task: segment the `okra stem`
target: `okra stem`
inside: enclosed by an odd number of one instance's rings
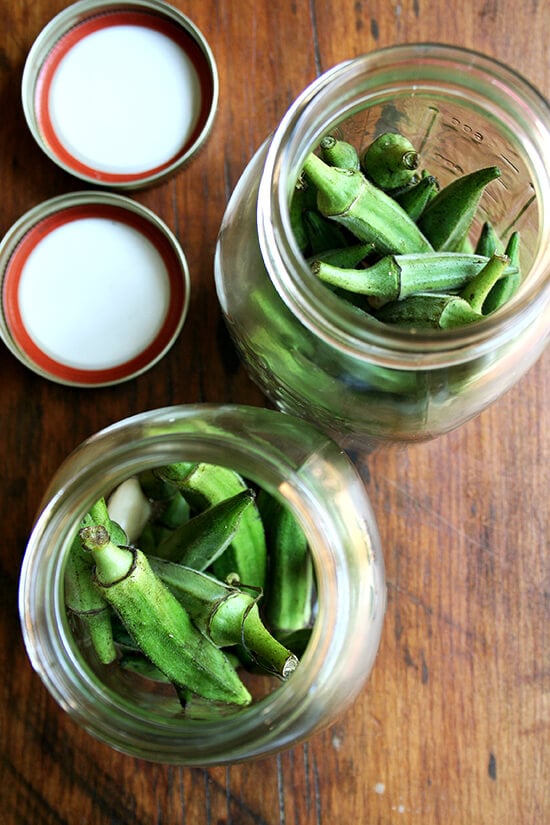
[[[108,532],[114,542],[118,544],[126,544],[128,540],[127,536],[123,528],[114,520],[110,516],[105,498],[101,497],[93,504],[89,511],[90,523],[103,525]]]
[[[238,588],[220,581],[212,576],[166,560],[151,557],[149,561],[154,572],[168,587],[196,624],[216,645],[223,647],[244,644],[261,659],[266,667],[284,677],[288,675],[297,665],[297,658],[271,635],[261,620],[255,598]]]
[[[487,264],[488,260],[485,256],[438,252],[432,253],[386,256],[371,266],[363,269],[337,267],[322,261],[314,261],[311,266],[313,273],[325,282],[348,291],[370,296],[372,305],[378,307],[388,302],[402,299],[418,292],[448,292],[462,288],[474,279]]]
[[[96,583],[144,654],[168,677],[180,695],[186,690],[216,701],[240,705],[250,704],[251,697],[223,653],[193,625],[186,611],[153,571],[146,557],[140,550],[118,547],[110,541],[108,534],[100,524],[81,529],[79,536],[84,548],[92,553],[96,566]]]
[[[380,135],[372,141],[363,154],[361,161],[362,168],[374,184],[385,190],[391,190],[409,183],[413,177],[418,165],[418,155],[412,143],[404,136],[398,133],[387,132]]]
[[[276,639],[267,629],[261,620],[257,604],[253,600],[243,598],[246,594],[241,592],[221,601],[211,615],[209,624],[212,632],[216,625],[226,627],[233,626],[233,644],[241,643],[256,656],[261,664],[267,669],[277,674],[283,678],[287,678],[296,668],[298,664],[298,658]]]
[[[156,467],[152,474],[162,481],[172,484],[181,490],[181,484],[197,464],[190,462],[174,462],[174,463],[157,468]]]
[[[375,243],[379,252],[392,254],[412,252],[432,251],[432,246],[398,203],[367,180],[360,170],[345,170],[332,167],[325,163],[312,152],[304,161],[304,172],[318,189],[317,204],[319,212],[344,226],[360,240]]]
[[[110,536],[103,524],[89,525],[81,529],[79,535],[84,549],[92,552],[96,568],[96,579],[102,585],[111,585],[128,576],[134,562],[134,554],[129,548],[116,545],[111,541]]]
[[[328,164],[339,168],[356,170],[359,169],[360,164],[358,152],[354,146],[348,142],[343,140],[338,140],[331,135],[327,135],[321,140],[320,147],[323,159]]]
[[[502,276],[510,261],[507,256],[494,254],[473,279],[466,285],[460,294],[461,297],[468,301],[473,310],[481,315],[483,310],[483,306],[486,299],[495,284]]]

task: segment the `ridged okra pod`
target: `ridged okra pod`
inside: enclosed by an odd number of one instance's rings
[[[237,532],[230,544],[214,563],[214,573],[222,580],[231,574],[237,574],[243,584],[263,589],[265,585],[267,555],[263,525],[255,503],[253,503],[243,512]],[[169,471],[174,479],[178,475],[177,484],[192,507],[198,512],[202,511],[248,488],[241,476],[232,469],[206,463],[198,463],[177,473],[173,465],[160,471],[166,478]]]
[[[83,552],[78,536],[73,542],[69,551],[65,571],[65,605],[69,612],[75,615],[89,636],[93,648],[100,662],[108,665],[116,659],[116,650],[114,642],[111,621],[111,609],[101,593],[94,583],[92,573],[93,563],[88,554]],[[91,519],[83,519],[82,527],[91,523]]]
[[[304,221],[304,212],[310,205],[306,189],[301,185],[297,184],[290,200],[289,209],[290,222],[295,239],[300,250],[304,251],[307,249],[309,241]]]
[[[470,255],[458,253],[438,253],[432,253],[386,256],[374,264],[363,269],[346,268],[333,266],[323,261],[313,262],[311,266],[313,272],[324,282],[350,292],[369,296],[373,306],[379,307],[391,301],[401,300],[417,292],[450,292],[462,288],[475,278],[486,265],[489,259],[480,255]]]
[[[244,512],[253,503],[255,494],[252,490],[246,489],[210,507],[189,519],[167,535],[159,544],[154,552],[156,556],[179,563],[200,571],[205,570],[224,552],[236,535]]]
[[[310,264],[315,260],[321,260],[326,263],[336,266],[347,268],[352,268],[356,267],[370,255],[374,248],[373,243],[358,243],[338,248],[330,249],[323,251],[314,256],[310,256],[308,260]]]
[[[341,224],[360,240],[374,243],[380,254],[402,254],[410,252],[423,252],[432,251],[432,246],[416,225],[398,203],[380,189],[373,185],[360,171],[344,170],[329,166],[316,155],[311,152],[304,164],[304,172],[318,189],[317,206],[321,214]]]
[[[263,667],[285,678],[297,667],[297,657],[274,638],[261,621],[256,598],[243,590],[220,581],[212,576],[166,560],[150,557],[149,561],[154,572],[166,585],[183,606],[199,629],[217,646],[224,647],[242,644],[257,657]]]
[[[155,574],[146,557],[140,550],[113,545],[105,528],[100,525],[92,525],[82,529],[79,534],[83,547],[92,553],[95,564],[95,582],[105,599],[113,608],[131,636],[145,655],[172,683],[180,695],[187,690],[214,701],[238,705],[248,705],[252,698],[222,652],[195,627],[184,608]]]
[[[493,226],[490,221],[485,221],[482,226],[479,236],[474,249],[475,253],[483,255],[489,258],[500,251],[500,242]]]
[[[307,627],[311,621],[314,585],[312,560],[307,539],[302,529],[291,510],[280,502],[273,496],[262,490],[258,498],[258,505],[264,524],[269,555],[269,575],[264,607],[266,622],[278,637],[281,632],[289,632]]]
[[[484,304],[491,290],[503,275],[509,263],[508,257],[503,255],[493,255],[479,271],[475,277],[463,288],[459,295],[419,293],[399,301],[395,301],[381,308],[376,314],[377,319],[390,323],[419,328],[431,327],[446,329],[459,327],[484,318]]]
[[[449,329],[459,327],[480,320],[483,316],[479,313],[474,311],[470,305],[465,299],[455,295],[430,293],[424,294],[420,293],[402,300],[389,303],[376,312],[376,317],[383,322],[416,329],[426,329],[430,328]]]
[[[429,203],[435,196],[439,190],[439,185],[437,180],[433,175],[428,175],[423,177],[415,184],[405,188],[400,194],[392,196],[407,213],[412,220],[417,221]]]
[[[345,236],[341,228],[336,224],[323,216],[319,212],[312,210],[306,210],[303,217],[304,226],[308,241],[307,248],[313,255],[331,249],[344,246],[346,242]]]
[[[520,257],[519,253],[520,247],[520,235],[517,230],[511,234],[505,249],[505,254],[510,260],[510,272],[502,277],[492,288],[487,297],[483,306],[483,311],[485,315],[495,311],[505,304],[516,292],[521,282]]]
[[[499,167],[493,166],[477,170],[469,174],[461,176],[442,188],[426,207],[418,220],[418,227],[436,250],[443,251],[455,251],[460,250],[469,231],[485,187],[491,182],[500,177]]]
[[[78,535],[72,543],[68,556],[65,572],[65,604],[68,610],[76,616],[89,635],[91,644],[103,665],[111,662],[117,657],[114,643],[111,622],[111,611],[107,602],[94,584],[92,574],[93,563],[88,554],[83,552]],[[89,513],[85,515],[80,524],[81,529],[94,523],[103,525],[121,543],[127,544],[127,536],[123,528],[111,518],[105,498],[101,497],[92,506]]]

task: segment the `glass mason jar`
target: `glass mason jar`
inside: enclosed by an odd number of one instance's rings
[[[254,155],[233,192],[220,228],[215,264],[217,292],[229,328],[250,375],[279,408],[313,421],[345,446],[387,440],[418,440],[434,437],[459,426],[498,398],[528,370],[544,349],[550,327],[550,165],[550,107],[527,82],[504,65],[471,51],[442,45],[418,44],[389,47],[342,63],[318,78],[296,99],[273,134]],[[456,177],[486,166],[499,166],[502,177],[484,193],[472,231],[474,242],[486,218],[504,241],[514,229],[520,231],[522,283],[514,298],[492,315],[460,329],[417,331],[377,323],[341,300],[314,277],[299,250],[291,229],[288,203],[304,160],[327,132],[351,142],[360,150],[384,131],[397,131],[409,138],[421,156],[423,166],[444,185]]]
[[[240,406],[190,405],[150,411],[116,423],[87,440],[65,460],[48,487],[24,557],[20,583],[20,612],[24,639],[31,662],[55,700],[89,733],[123,753],[158,762],[193,765],[222,764],[264,755],[288,747],[330,723],[354,700],[371,671],[379,644],[386,602],[384,568],[376,523],[363,484],[353,465],[337,445],[305,422],[272,410]],[[225,717],[206,721],[185,718],[174,692],[159,694],[144,687],[144,681],[115,666],[100,666],[83,639],[78,643],[69,624],[64,599],[64,570],[68,551],[81,519],[93,502],[129,477],[145,469],[182,460],[227,465],[281,499],[292,509],[308,538],[316,575],[317,611],[310,642],[295,672],[284,683],[271,678],[258,701]]]

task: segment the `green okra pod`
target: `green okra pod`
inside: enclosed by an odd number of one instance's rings
[[[307,538],[291,510],[263,489],[258,496],[258,505],[265,529],[269,556],[269,577],[263,611],[268,625],[278,637],[281,631],[294,631],[308,626],[311,620],[314,588],[313,566]]]
[[[277,639],[296,655],[298,659],[301,659],[310,641],[313,628],[308,626],[293,631],[277,633]]]
[[[443,251],[455,251],[460,249],[469,231],[482,195],[487,185],[501,176],[500,168],[492,166],[459,177],[441,189],[424,209],[418,221],[418,227],[436,250]]]
[[[428,293],[419,293],[402,300],[389,303],[376,312],[376,317],[383,322],[413,329],[449,329],[459,327],[480,320],[483,316],[472,308],[466,299],[456,295]]]
[[[520,246],[520,235],[517,230],[511,234],[505,249],[505,254],[510,260],[510,272],[497,281],[490,291],[483,305],[483,314],[489,314],[495,311],[505,304],[515,293],[519,287],[521,281],[520,258],[519,254]]]
[[[162,559],[151,557],[149,561],[154,572],[165,584],[183,606],[199,629],[217,646],[224,647],[243,644],[254,654],[267,669],[285,678],[297,667],[298,660],[292,653],[274,638],[261,621],[256,598],[238,588],[225,583],[205,573]]]
[[[236,535],[244,512],[254,501],[255,495],[252,490],[246,489],[209,507],[182,524],[164,538],[157,547],[154,553],[157,557],[177,562],[199,571],[206,570],[225,551]]]
[[[144,528],[139,538],[139,548],[147,555],[155,552],[157,547],[169,532],[165,527],[148,522]]]
[[[65,604],[70,613],[76,616],[89,635],[90,641],[100,661],[104,664],[110,664],[116,656],[111,623],[111,612],[107,602],[94,585],[92,575],[92,564],[88,556],[84,553],[77,536],[69,551],[65,573]],[[101,524],[113,534],[120,543],[127,543],[127,535],[123,528],[111,518],[105,498],[101,497],[92,506],[80,524],[80,529],[95,523]]]
[[[95,563],[95,582],[105,599],[112,607],[145,656],[170,680],[178,692],[189,691],[214,701],[238,705],[250,704],[251,697],[222,652],[196,629],[184,608],[154,573],[146,557],[139,549],[116,546],[110,539],[108,533],[102,525],[91,525],[82,529],[79,534],[83,548],[91,552]]]
[[[127,651],[119,658],[119,666],[126,671],[144,679],[162,684],[171,684],[166,676],[139,652]],[[185,709],[185,715],[187,719],[219,719],[223,714],[223,706],[215,705],[208,700],[198,696],[187,690],[181,689],[178,694],[181,703]],[[232,712],[230,706],[226,706],[228,712]],[[231,660],[229,654],[226,659]]]
[[[343,247],[325,250],[309,258],[310,265],[316,259],[329,264],[346,268],[352,268],[356,267],[370,255],[374,249],[373,243],[358,243]]]
[[[169,678],[146,657],[138,651],[126,650],[119,659],[119,665],[122,669],[133,673],[151,681],[170,684]]]
[[[109,533],[113,537],[113,541],[118,544],[128,544],[128,536],[124,530],[115,520],[111,518],[105,498],[101,496],[92,506],[88,515],[88,519],[89,523],[99,524],[103,526]]]
[[[359,156],[355,146],[346,141],[337,139],[331,135],[327,135],[321,140],[320,145],[321,153],[324,161],[330,165],[340,168],[356,170],[360,168]]]
[[[460,294],[461,297],[468,301],[474,311],[482,315],[485,301],[494,286],[502,277],[510,262],[510,260],[507,256],[494,254],[485,265],[478,273],[464,288]]]
[[[372,184],[359,170],[344,170],[329,166],[316,155],[312,153],[305,159],[304,172],[318,189],[317,204],[319,211],[325,216],[345,227],[360,241],[373,242],[380,254],[402,254],[412,252],[433,251],[431,245],[415,223],[395,200]]]
[[[189,520],[190,516],[190,511],[189,504],[179,490],[176,490],[171,497],[155,504],[154,520],[154,524],[161,528],[165,528],[165,531],[173,531]]]
[[[181,483],[193,469],[197,466],[196,462],[173,462],[175,463],[154,468],[153,472],[153,476],[157,479],[181,490]]]
[[[340,227],[317,212],[312,210],[308,210],[303,214],[304,226],[308,241],[307,248],[311,254],[317,254],[338,247],[343,247],[346,242],[346,238]]]
[[[163,479],[159,476],[155,468],[145,470],[139,473],[137,477],[141,487],[146,497],[155,503],[169,501],[174,494],[176,488],[172,482]]]
[[[428,175],[423,177],[415,184],[408,187],[398,194],[393,196],[394,198],[409,216],[412,220],[417,221],[428,204],[435,196],[439,190],[439,185],[437,180],[433,175]]]
[[[93,582],[92,565],[89,556],[85,554],[77,537],[73,542],[69,551],[65,571],[65,604],[68,611],[76,617],[88,634],[93,648],[100,662],[108,665],[116,659],[116,649],[114,643],[111,621],[111,611],[109,605]],[[82,522],[82,527],[92,522],[89,517]]]
[[[304,213],[306,209],[310,207],[307,190],[302,186],[297,185],[290,200],[289,207],[289,212],[291,227],[296,241],[301,251],[305,251],[309,245],[309,240],[304,221]]]
[[[223,579],[235,572],[245,585],[264,589],[265,585],[267,555],[263,525],[256,505],[253,501],[242,513],[238,529],[230,544],[214,563],[213,569],[218,578]],[[249,488],[241,476],[232,469],[206,463],[200,463],[192,466],[189,472],[181,475],[178,485],[194,510],[200,512]]]
[[[479,236],[474,249],[475,253],[483,255],[489,258],[494,254],[499,253],[500,249],[500,242],[493,226],[490,221],[485,221],[482,226]]]
[[[354,293],[370,296],[372,306],[379,307],[391,301],[400,300],[418,292],[449,292],[462,288],[476,277],[489,261],[485,256],[456,253],[438,253],[431,253],[385,256],[376,263],[364,269],[359,269],[336,267],[321,261],[314,261],[311,266],[313,273],[326,283]]]
[[[411,182],[415,175],[418,164],[418,155],[413,144],[404,136],[398,133],[387,132],[378,136],[364,151],[361,160],[361,166],[367,177],[377,186],[386,191],[401,187]]]

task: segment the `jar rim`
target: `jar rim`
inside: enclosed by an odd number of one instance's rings
[[[287,111],[271,138],[259,186],[257,217],[259,243],[266,268],[273,284],[283,301],[302,323],[331,345],[360,358],[365,356],[383,366],[408,363],[415,369],[425,369],[465,360],[473,350],[480,355],[517,334],[518,328],[525,328],[541,314],[550,301],[550,171],[546,166],[544,152],[550,142],[550,105],[537,89],[514,70],[493,58],[466,48],[426,42],[385,47],[340,63],[322,74],[306,87]],[[417,72],[419,66],[429,73],[428,85],[435,82],[442,67],[453,72],[455,86],[451,96],[475,89],[492,96],[503,117],[534,124],[525,149],[539,203],[539,236],[535,259],[518,293],[496,313],[472,324],[451,330],[413,330],[383,324],[358,313],[354,307],[331,293],[311,272],[294,239],[289,214],[290,194],[306,157],[326,130],[346,118],[350,110],[332,111],[328,99],[332,90],[348,79],[364,78],[363,95],[367,98],[378,73],[406,72],[417,96],[424,82]],[[303,131],[309,139],[306,146],[299,127],[305,124]]]

